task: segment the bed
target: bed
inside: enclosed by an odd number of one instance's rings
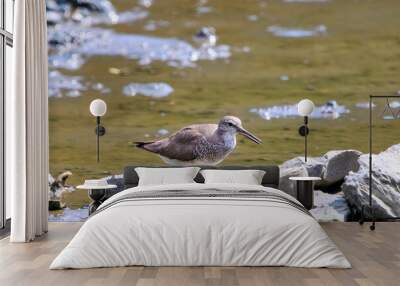
[[[266,171],[261,185],[229,184],[206,184],[199,173],[195,179],[196,183],[146,186],[138,186],[139,179],[134,166],[127,166],[124,172],[124,181],[125,189],[105,201],[84,224],[72,240],[50,265],[50,269],[112,267],[136,265],[153,266],[276,266],[350,268],[349,262],[307,210],[294,198],[279,190],[279,168],[275,166],[223,167],[223,169],[257,169]]]

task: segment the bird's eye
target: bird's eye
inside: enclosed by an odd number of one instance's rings
[[[230,122],[229,121],[228,126],[232,126],[234,125]]]

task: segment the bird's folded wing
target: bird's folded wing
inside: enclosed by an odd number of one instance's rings
[[[194,160],[199,157],[198,151],[198,147],[207,143],[207,141],[203,134],[192,128],[189,127],[182,129],[175,134],[168,138],[162,146],[160,146],[159,154],[168,158],[183,161],[190,161]]]

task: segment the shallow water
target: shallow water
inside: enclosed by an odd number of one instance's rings
[[[400,4],[398,0],[370,0],[292,1],[288,0],[252,1],[227,0],[215,1],[176,0],[164,1],[151,0],[132,1],[111,1],[114,9],[107,12],[118,16],[119,20],[103,14],[67,21],[69,26],[49,26],[50,50],[50,70],[58,72],[50,82],[50,166],[52,175],[69,168],[73,174],[69,183],[75,185],[89,179],[122,172],[124,166],[130,164],[163,164],[158,156],[133,148],[129,142],[160,139],[192,123],[217,123],[223,115],[232,114],[240,117],[245,127],[263,140],[263,145],[256,145],[239,135],[237,149],[222,163],[230,165],[279,163],[303,153],[303,140],[296,131],[303,120],[296,116],[295,104],[304,98],[312,99],[317,107],[332,99],[344,108],[312,118],[309,151],[311,155],[318,156],[332,149],[358,149],[364,152],[368,151],[368,109],[355,104],[368,102],[370,94],[396,93],[400,88],[400,62],[396,60],[399,53]],[[387,131],[400,130],[400,120],[381,120],[385,102],[377,100],[374,110],[376,140],[373,147],[376,153],[399,141],[399,133]],[[100,141],[101,163],[96,162],[95,120],[89,112],[89,103],[97,97],[107,101],[108,111],[101,121],[107,131]],[[167,83],[174,91],[165,97],[123,95],[124,87],[132,83]],[[78,208],[88,203],[87,192],[77,191],[68,196],[70,208]],[[198,13],[198,7],[213,7],[209,13]],[[122,22],[122,14],[138,16]],[[196,36],[203,28],[211,28],[202,36]],[[268,27],[275,27],[273,31],[267,32]]]
[[[174,38],[166,38],[143,35],[128,34],[116,33],[111,30],[106,29],[82,27],[69,23],[49,30],[49,39],[69,38],[73,40],[58,45],[54,47],[55,52],[50,55],[49,60],[50,67],[72,70],[77,70],[83,66],[89,57],[102,56],[111,57],[122,56],[128,59],[137,60],[140,65],[149,65],[156,61],[166,62],[169,66],[176,67],[192,67],[196,66],[196,62],[202,60],[210,60],[225,59],[231,57],[230,47],[226,45],[208,45],[197,48],[185,41]]]
[[[274,106],[259,108],[254,108],[250,109],[250,112],[256,113],[261,117],[266,120],[278,119],[289,118],[301,117],[298,112],[297,104],[290,105]],[[335,101],[330,101],[323,105],[315,107],[314,111],[310,114],[309,118],[320,119],[337,119],[342,115],[350,113],[350,110],[344,106],[339,104]]]

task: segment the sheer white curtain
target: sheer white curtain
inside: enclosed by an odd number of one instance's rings
[[[47,231],[48,201],[48,99],[47,35],[45,0],[17,0],[15,4],[14,33],[14,55],[13,92],[6,100],[6,187],[11,189],[11,233],[10,242],[28,242]]]

